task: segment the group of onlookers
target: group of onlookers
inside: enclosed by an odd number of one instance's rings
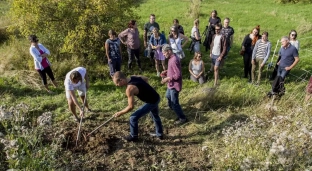
[[[147,78],[143,76],[135,76],[128,78],[121,72],[122,51],[121,47],[121,43],[127,45],[128,61],[128,70],[132,70],[134,60],[136,60],[139,71],[142,72],[140,56],[140,35],[137,26],[136,20],[130,20],[126,29],[118,34],[113,30],[109,30],[108,34],[109,38],[105,42],[105,51],[110,71],[110,75],[117,86],[127,86],[126,94],[128,97],[128,106],[113,116],[117,117],[133,109],[133,95],[146,103],[130,116],[130,127],[131,133],[126,139],[130,141],[136,141],[138,134],[138,119],[147,113],[145,111],[151,111],[156,127],[156,136],[162,139],[163,131],[161,121],[158,115],[159,94],[155,91],[151,97],[147,94],[152,91]],[[187,120],[179,103],[179,93],[182,88],[182,76],[181,61],[185,56],[183,49],[189,42],[189,38],[184,35],[184,30],[177,19],[172,20],[174,21],[167,39],[163,32],[161,34],[159,25],[155,20],[155,15],[151,13],[149,21],[144,26],[144,32],[143,37],[145,50],[145,54],[156,68],[156,75],[162,77],[161,84],[167,84],[166,96],[169,108],[173,110],[178,117],[175,124],[184,124]],[[213,10],[208,21],[208,25],[203,35],[204,40],[203,44],[209,52],[211,63],[209,71],[214,73],[214,86],[218,86],[219,75],[219,71],[223,66],[230,50],[233,45],[233,41],[234,29],[229,25],[230,19],[225,17],[222,27],[221,20],[217,15],[217,11]],[[268,39],[269,33],[265,31],[260,34],[260,26],[257,26],[249,33],[244,37],[240,52],[243,57],[244,69],[244,78],[248,79],[250,83],[259,85],[261,80],[261,73],[271,53],[271,44]],[[299,43],[297,39],[297,32],[292,29],[288,36],[281,37],[281,47],[278,53],[278,57],[272,77],[276,85],[283,84],[285,78],[290,71],[299,61]],[[86,93],[89,86],[89,81],[86,68],[78,67],[67,73],[64,83],[69,109],[78,121],[80,120],[76,114],[76,107],[78,107],[81,115],[83,118],[83,109],[78,102],[74,90],[78,90],[79,95],[84,104],[83,106],[89,111],[91,110],[86,99]],[[190,79],[201,84],[206,81],[205,72],[205,66],[200,48],[202,37],[199,30],[199,20],[196,19],[191,30],[190,42],[190,51],[194,52],[194,56],[189,63],[188,68],[190,75]],[[50,93],[52,93],[47,85],[46,73],[50,77],[55,87],[57,86],[53,73],[50,67],[50,63],[47,57],[50,53],[39,41],[35,35],[31,35],[29,39],[31,43],[30,52],[34,59],[35,67],[41,77],[46,90]],[[258,76],[256,79],[255,72],[258,65]],[[274,87],[272,87],[272,94],[277,93]],[[167,68],[164,59],[168,59]],[[311,98],[310,94],[306,99]],[[312,87],[308,90],[312,92]]]

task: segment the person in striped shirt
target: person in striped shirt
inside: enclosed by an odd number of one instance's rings
[[[268,42],[268,32],[263,32],[262,37],[261,39],[257,41],[253,50],[251,63],[252,65],[251,83],[253,83],[257,85],[259,85],[261,77],[261,73],[263,69],[265,64],[269,57],[271,49],[271,44],[269,40]],[[259,66],[258,77],[257,82],[255,82],[255,72],[257,64]]]

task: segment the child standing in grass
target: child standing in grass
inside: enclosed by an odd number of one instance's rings
[[[57,87],[57,83],[56,82],[52,71],[50,65],[51,67],[51,65],[47,57],[50,55],[50,51],[41,44],[37,42],[39,41],[36,35],[31,35],[30,34],[29,39],[31,43],[30,49],[30,53],[34,59],[35,68],[38,72],[39,73],[46,90],[47,90],[48,93],[52,93],[52,92],[48,87],[47,83],[47,79],[46,74],[49,76],[54,86]]]
[[[121,59],[122,61],[121,54],[121,50],[120,41],[117,36],[116,32],[113,30],[109,30],[108,35],[109,35],[109,39],[106,40],[105,45],[106,56],[107,58],[110,70],[110,76],[112,77],[116,71],[120,71],[121,67]]]

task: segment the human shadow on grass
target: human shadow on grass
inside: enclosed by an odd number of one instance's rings
[[[43,93],[45,93],[45,91],[41,90],[37,90],[26,87],[21,87],[17,88],[13,86],[7,85],[0,85],[0,94],[9,94],[14,96],[15,97],[20,97],[31,96],[35,96],[39,95]]]

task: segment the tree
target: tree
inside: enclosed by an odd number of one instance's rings
[[[113,29],[118,32],[126,28],[126,23],[131,19],[138,19],[138,16],[135,15],[132,9],[136,6],[137,2],[134,0],[31,0],[12,0],[10,12],[15,25],[11,26],[10,30],[17,30],[25,37],[31,34],[37,34],[40,40],[45,42],[46,45],[56,53],[68,53],[75,54],[83,58],[89,62],[98,62],[93,59],[100,58],[104,55],[103,48],[104,41],[108,38],[107,33],[109,29]]]

